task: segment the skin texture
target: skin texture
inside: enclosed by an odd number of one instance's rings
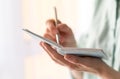
[[[77,79],[82,79],[82,72],[87,72],[95,74],[101,77],[101,79],[120,79],[120,73],[116,71],[104,63],[101,59],[92,57],[80,57],[73,55],[65,55],[63,56],[57,53],[57,51],[49,45],[43,42],[40,42],[40,44],[43,48],[48,54],[51,58],[51,59],[57,63],[70,69],[72,73],[74,78]],[[55,23],[53,19],[51,19],[46,22],[47,28],[44,34],[44,37],[52,40],[56,42],[56,40],[55,36],[58,32],[60,36],[60,44],[65,47],[76,47],[76,43],[73,32],[72,31],[67,25],[62,23],[59,20],[59,24],[55,27]]]

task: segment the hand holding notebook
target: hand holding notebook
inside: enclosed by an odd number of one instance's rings
[[[33,32],[27,29],[22,29],[29,34],[31,36],[36,39],[40,39],[38,40],[45,42],[55,48],[55,51],[56,49],[58,53],[62,55],[68,54],[72,54],[80,56],[89,56],[102,58],[107,59],[107,55],[104,53],[102,49],[98,49],[88,48],[78,48],[68,47],[64,47],[60,45],[53,41],[43,37],[37,34],[36,34]]]

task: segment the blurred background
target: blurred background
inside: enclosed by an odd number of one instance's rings
[[[21,30],[22,28],[26,28],[31,30],[41,35],[44,33],[46,26],[45,27],[45,22],[47,19],[54,18],[54,14],[53,7],[55,6],[57,7],[58,15],[58,19],[65,23],[70,27],[71,27],[75,35],[77,41],[81,35],[87,31],[90,24],[91,17],[93,12],[91,2],[93,2],[93,0],[0,0],[0,79],[70,79],[70,73],[68,69],[57,64],[54,63],[46,53],[39,45],[39,41],[32,38]]]

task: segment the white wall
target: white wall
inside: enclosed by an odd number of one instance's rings
[[[22,26],[21,13],[21,0],[0,0],[0,79],[23,79],[24,77],[24,73],[23,75],[24,69],[23,63],[24,64],[23,60],[26,55],[27,55],[28,50],[26,50],[27,46],[25,44],[23,40],[22,32],[20,30],[19,26]]]

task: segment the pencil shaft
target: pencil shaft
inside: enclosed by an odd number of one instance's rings
[[[56,7],[54,7],[55,19],[55,26],[59,25],[58,24],[58,22],[57,11]],[[59,41],[59,39],[60,37],[58,32],[56,35],[56,40],[58,44],[60,44]]]
[[[57,11],[56,7],[54,7],[55,19],[55,26],[57,26],[58,22]]]

